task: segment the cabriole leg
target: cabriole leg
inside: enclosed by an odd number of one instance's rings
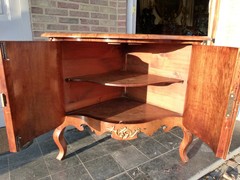
[[[187,149],[191,143],[193,139],[193,136],[190,131],[189,132],[186,128],[182,127],[183,133],[183,139],[181,143],[179,148],[179,152],[181,160],[185,163],[188,162],[189,159],[187,155]]]

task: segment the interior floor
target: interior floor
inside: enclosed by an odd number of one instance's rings
[[[8,180],[35,179],[43,180],[68,179],[92,179],[96,180],[105,179],[179,179],[198,179],[216,168],[224,162],[224,160],[216,158],[211,150],[203,143],[199,139],[195,138],[189,149],[188,155],[190,159],[188,163],[184,164],[181,162],[178,151],[179,146],[182,137],[182,133],[180,129],[176,128],[167,133],[160,130],[150,138],[141,133],[139,139],[128,141],[118,141],[113,139],[107,134],[101,136],[97,136],[90,132],[87,127],[82,133],[75,129],[70,128],[65,132],[65,137],[68,143],[68,153],[66,157],[62,162],[55,159],[57,155],[58,150],[52,138],[52,131],[37,138],[33,142],[29,147],[18,153],[8,153],[0,154],[0,179]],[[237,121],[228,158],[240,153],[240,141],[238,140],[240,135],[240,122]]]

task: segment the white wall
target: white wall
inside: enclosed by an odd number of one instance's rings
[[[220,8],[219,21],[217,29],[215,44],[218,45],[223,46],[227,46],[240,48],[240,32],[239,34],[240,25],[239,21],[240,13],[239,9],[240,5],[240,1],[238,0],[221,0]],[[237,119],[240,120],[240,109],[239,107],[238,115]]]
[[[28,40],[32,40],[32,35],[30,21],[29,7],[28,0],[0,0],[1,1],[0,6],[1,4],[0,11],[0,41],[3,40],[12,40],[19,41]]]

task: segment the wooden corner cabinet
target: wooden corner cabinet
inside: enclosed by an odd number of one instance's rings
[[[179,149],[179,153],[183,162],[188,162],[187,149],[192,140],[192,135],[195,135],[212,148],[218,158],[226,158],[230,144],[240,99],[239,91],[240,83],[240,69],[238,48],[222,47],[203,45],[211,39],[207,37],[185,36],[113,34],[84,34],[44,33],[43,37],[48,37],[50,41],[34,42],[1,42],[0,67],[0,82],[1,102],[4,111],[10,151],[15,152],[19,150],[32,139],[54,128],[53,138],[59,149],[57,159],[61,160],[66,155],[67,147],[63,134],[66,127],[71,125],[82,131],[85,124],[98,135],[110,132],[113,138],[120,140],[129,140],[137,138],[139,133],[144,133],[150,136],[162,127],[166,132],[178,125],[183,131],[184,136]]]

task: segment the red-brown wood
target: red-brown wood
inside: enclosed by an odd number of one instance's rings
[[[164,131],[166,132],[170,131],[173,127],[178,126],[183,130],[184,137],[180,145],[179,151],[180,157],[183,162],[187,162],[189,160],[187,156],[186,150],[189,145],[192,141],[192,135],[182,124],[182,117],[177,117],[173,116],[163,117],[156,119],[153,121],[138,123],[127,123],[109,122],[101,121],[96,119],[84,117],[77,115],[73,115],[69,116],[66,116],[65,120],[60,126],[56,128],[53,134],[53,138],[55,142],[59,149],[59,153],[57,157],[58,160],[62,160],[67,152],[67,145],[64,138],[63,134],[64,130],[67,126],[75,126],[78,130],[82,131],[83,129],[82,125],[88,125],[95,134],[100,135],[106,132],[110,132],[112,137],[113,138],[119,140],[131,140],[137,138],[138,133],[142,132],[147,135],[151,135],[155,132],[161,127],[164,126]]]
[[[218,157],[223,157],[225,158],[229,148],[231,140],[231,136],[233,131],[233,127],[237,114],[232,112],[237,111],[237,107],[230,108],[231,115],[227,117],[228,102],[230,93],[235,93],[234,105],[238,97],[239,89],[239,66],[236,61],[238,52],[238,49],[225,47],[205,46],[193,46],[192,59],[189,73],[189,77],[187,91],[187,95],[185,107],[183,123],[185,127],[211,147]],[[233,78],[234,76],[238,78]]]
[[[70,40],[83,42],[85,41],[96,42],[123,43],[182,43],[186,42],[191,44],[194,43],[202,43],[203,41],[207,41],[211,40],[209,37],[205,36],[185,36],[167,35],[163,35],[143,34],[96,34],[90,33],[92,34],[74,33],[46,33],[42,34],[42,37],[47,37],[51,40],[56,40],[65,41]]]
[[[183,83],[183,80],[171,78],[160,76],[149,74],[138,73],[134,72],[124,71],[113,71],[115,72],[106,73],[102,74],[85,76],[69,78],[65,79],[68,81],[79,82],[91,82],[101,84],[106,86],[123,87],[138,87],[150,85],[160,85],[164,86],[169,85],[173,83]]]
[[[2,79],[1,92],[4,92],[7,97],[7,106],[3,108],[8,135],[10,151],[14,152],[26,143],[34,138],[54,128],[63,122],[64,114],[63,98],[61,69],[61,58],[59,48],[59,43],[45,42],[6,42],[6,48],[9,61],[1,61],[1,75]],[[19,138],[19,142],[15,141]]]

